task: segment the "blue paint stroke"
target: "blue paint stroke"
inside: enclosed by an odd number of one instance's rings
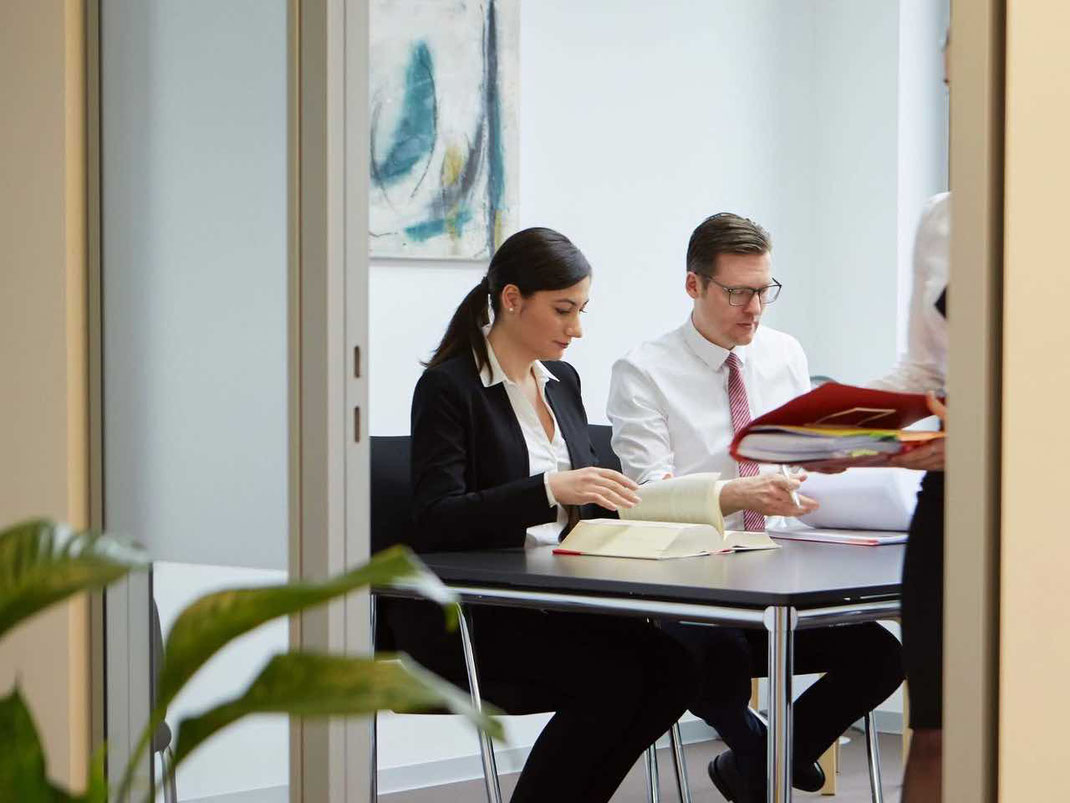
[[[487,153],[488,180],[486,218],[486,240],[489,253],[493,253],[497,247],[498,214],[502,210],[505,184],[504,169],[504,151],[501,118],[501,103],[498,70],[498,53],[496,7],[494,0],[490,0],[488,5],[484,75],[484,113],[486,117],[488,134]]]
[[[454,239],[458,239],[464,227],[470,222],[472,217],[471,211],[467,206],[460,208],[451,215],[421,222],[405,228],[404,233],[408,239],[418,242],[425,242],[433,237],[440,236],[450,232]]]
[[[385,187],[396,183],[406,176],[423,160],[432,153],[436,136],[437,120],[434,68],[430,50],[426,42],[421,40],[414,44],[406,72],[405,91],[401,116],[392,135],[390,148],[385,158],[377,162],[374,156],[376,149],[373,141],[372,177],[379,186]]]

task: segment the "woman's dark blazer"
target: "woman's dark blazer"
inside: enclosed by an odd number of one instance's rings
[[[414,390],[411,421],[412,479],[414,501],[412,545],[417,552],[523,547],[527,528],[556,520],[556,509],[548,504],[542,474],[530,476],[528,451],[519,424],[502,383],[484,388],[471,353],[466,352],[425,371]],[[565,440],[574,470],[597,464],[581,397],[579,376],[571,365],[556,360],[543,363],[556,379],[549,379],[544,392]],[[581,518],[613,515],[591,504],[580,510]]]

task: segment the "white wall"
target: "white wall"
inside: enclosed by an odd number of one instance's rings
[[[751,216],[770,229],[774,242],[774,273],[786,290],[766,320],[798,337],[809,354],[812,371],[859,383],[892,364],[896,356],[900,265],[908,257],[912,230],[904,238],[903,223],[943,179],[944,140],[937,46],[947,4],[913,0],[722,0],[707,3],[540,0],[521,3],[520,224],[558,227],[582,248],[596,270],[584,337],[565,357],[580,370],[589,418],[602,423],[611,362],[631,347],[683,322],[690,306],[683,290],[685,249],[691,231],[706,215],[729,209]],[[371,270],[371,433],[407,434],[411,390],[456,305],[485,272],[485,264],[381,260]],[[379,762],[386,789],[436,782],[476,753],[476,742],[463,725],[443,718],[386,717],[381,720]],[[512,720],[513,747],[532,743],[542,718]]]
[[[178,770],[176,781],[180,801],[192,801],[252,790],[261,790],[263,802],[273,793],[280,799],[285,799],[289,781],[289,719],[283,715],[259,715],[247,718],[227,728],[191,756]],[[285,619],[269,623],[235,640],[210,659],[194,676],[168,708],[166,719],[174,736],[181,720],[239,695],[246,685],[258,675],[270,657],[288,650],[288,625]],[[162,632],[165,639],[181,610],[200,596],[227,588],[277,584],[286,582],[286,571],[251,569],[186,563],[156,562],[153,567],[153,594],[157,602]],[[157,801],[162,803],[164,795],[158,794]]]
[[[285,0],[104,0],[102,7],[102,160],[105,526],[143,541],[156,562],[154,589],[165,632],[180,608],[207,589],[285,579],[287,564],[287,101]],[[288,725],[285,717],[255,717],[227,730],[189,760],[177,776],[181,801],[255,789],[265,801],[268,787],[284,800],[288,781]],[[288,648],[285,620],[248,635],[215,658],[171,706],[168,717],[173,727],[182,716],[229,699],[273,653]]]
[[[286,3],[280,0],[104,0],[102,12],[104,443],[107,526],[140,538],[157,559],[285,569],[287,560],[286,165]]]

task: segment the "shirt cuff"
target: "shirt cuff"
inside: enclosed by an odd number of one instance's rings
[[[546,471],[543,476],[545,491],[549,507],[553,507],[559,505],[552,491],[550,484],[550,476],[557,473],[557,471]]]
[[[714,488],[713,492],[715,503],[711,512],[713,519],[713,524],[720,533],[724,534],[725,530],[725,525],[719,499],[722,490],[729,480],[717,480],[714,484]]]

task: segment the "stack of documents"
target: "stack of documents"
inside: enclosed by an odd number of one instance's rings
[[[850,469],[840,474],[827,475],[810,473],[801,491],[819,503],[817,511],[800,517],[799,522],[783,527],[769,528],[772,538],[870,546],[901,543],[907,540],[907,532],[916,505],[917,495],[923,472],[896,468],[878,467],[862,469]]]
[[[924,395],[895,393],[832,383],[828,383],[756,419],[738,433],[731,446],[731,454],[738,460],[775,463],[798,464],[832,460],[864,460],[875,456],[896,454],[945,436],[942,432],[907,430],[903,428],[931,415]]]

